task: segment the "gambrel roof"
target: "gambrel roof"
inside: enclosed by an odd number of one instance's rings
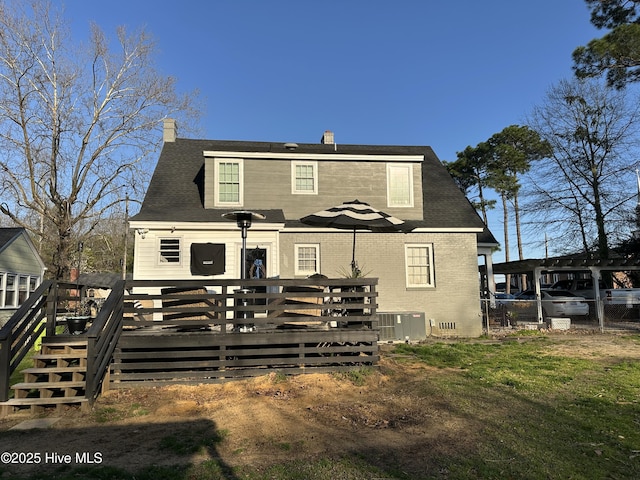
[[[140,211],[132,220],[141,221],[224,222],[221,216],[225,209],[204,209],[204,151],[270,152],[277,153],[291,153],[285,143],[267,142],[177,139],[173,142],[165,142]],[[306,154],[390,155],[423,155],[422,170],[424,219],[410,222],[417,228],[457,229],[462,228],[482,228],[483,232],[478,235],[480,243],[497,244],[495,239],[473,207],[456,185],[430,146],[345,145],[296,143],[295,153],[303,160]],[[296,218],[286,218],[282,210],[254,210],[266,215],[270,222],[284,223],[288,226],[302,226]]]

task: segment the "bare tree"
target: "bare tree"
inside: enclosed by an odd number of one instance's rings
[[[160,144],[159,130],[162,119],[169,116],[188,122],[198,116],[193,106],[194,94],[180,95],[176,93],[175,79],[159,75],[153,64],[154,42],[143,30],[130,35],[123,27],[117,29],[117,48],[110,49],[110,41],[98,26],[92,24],[90,38],[86,45],[78,46],[70,40],[68,29],[60,16],[45,2],[34,2],[30,11],[24,10],[21,2],[4,2],[0,0],[0,166],[3,196],[0,211],[18,225],[24,226],[52,250],[51,267],[56,278],[66,278],[77,241],[82,240],[117,203],[124,201],[125,193],[140,194],[152,170],[149,163]]]
[[[120,211],[113,211],[109,217],[105,218],[101,222],[84,241],[84,249],[82,257],[84,261],[83,268],[83,272],[123,272],[123,261],[129,263],[124,271],[131,271],[133,256],[133,242],[125,242],[125,228],[128,228],[124,212]],[[124,253],[126,248],[127,254]]]
[[[551,88],[542,104],[533,110],[529,122],[530,126],[552,145],[554,152],[549,162],[541,162],[531,171],[527,182],[534,194],[529,204],[529,211],[568,247],[589,252],[595,250],[601,258],[609,258],[610,235],[620,226],[628,226],[626,209],[634,207],[627,202],[636,196],[635,189],[620,188],[624,178],[632,179],[638,164],[636,146],[640,113],[638,101],[627,101],[625,92],[608,88],[602,81],[566,80]]]

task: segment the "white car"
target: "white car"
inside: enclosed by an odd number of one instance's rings
[[[541,298],[542,302],[543,316],[548,317],[562,317],[587,316],[589,313],[589,306],[584,297],[578,296],[567,290],[547,289],[541,291]],[[516,299],[529,300],[535,300],[535,290],[528,290],[518,295]]]

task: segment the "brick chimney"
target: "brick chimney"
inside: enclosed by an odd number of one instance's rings
[[[176,123],[175,119],[165,118],[163,124],[163,140],[166,144],[166,142],[175,142],[177,135],[177,130]]]
[[[321,143],[323,144],[327,144],[331,145],[335,144],[334,138],[334,134],[331,130],[326,130],[323,135],[321,139]]]

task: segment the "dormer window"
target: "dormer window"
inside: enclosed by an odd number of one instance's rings
[[[241,159],[215,159],[215,206],[242,206],[243,202],[243,163]]]
[[[292,161],[291,172],[292,194],[318,194],[318,164],[314,161]]]
[[[413,196],[413,168],[412,164],[387,164],[387,207],[414,207]]]

